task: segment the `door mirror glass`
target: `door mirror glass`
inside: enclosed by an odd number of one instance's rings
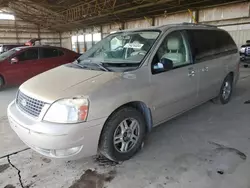
[[[174,65],[173,67],[173,61],[169,59],[165,58],[162,58],[160,62],[161,63],[163,64],[164,68],[165,71],[169,71],[169,70],[173,69]]]
[[[11,58],[11,62],[10,60],[11,64],[15,64],[19,62],[19,59],[16,57]]]
[[[173,61],[169,59],[165,58],[163,58],[159,61],[161,62],[156,63],[154,66],[154,71],[158,73],[161,72],[169,71],[169,70],[173,69]]]

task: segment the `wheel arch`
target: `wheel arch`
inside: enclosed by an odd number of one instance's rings
[[[143,102],[139,101],[133,101],[122,105],[117,108],[110,114],[106,120],[102,129],[101,132],[99,139],[98,146],[100,143],[100,139],[103,132],[104,127],[106,123],[116,112],[122,108],[128,107],[132,107],[136,109],[137,110],[142,113],[143,117],[145,118],[146,124],[146,133],[148,133],[152,130],[153,124],[151,109]]]
[[[232,71],[228,73],[226,77],[230,76],[232,80],[232,81],[234,85],[237,81],[237,78],[235,74],[236,74],[236,73]]]
[[[228,73],[230,74],[227,75],[230,75],[234,80],[234,74],[236,74],[232,71]]]

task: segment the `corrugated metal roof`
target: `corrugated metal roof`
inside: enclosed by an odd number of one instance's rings
[[[213,6],[221,4],[240,2],[240,0],[167,0],[92,0],[43,0],[45,1],[37,0],[0,0],[0,7],[6,7],[18,17],[22,19],[39,25],[43,28],[51,29],[61,31],[65,31],[75,29],[80,29],[92,26],[111,23],[121,22],[123,23],[129,20],[139,18],[152,17],[156,15],[167,15],[176,12],[183,11],[187,11],[187,9],[197,10],[203,7]]]

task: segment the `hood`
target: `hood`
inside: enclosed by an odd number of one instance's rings
[[[121,73],[110,72],[106,72],[90,70],[81,69],[63,65],[59,67],[46,72],[32,78],[21,85],[20,90],[29,96],[37,99],[42,100],[45,102],[51,103],[59,99],[69,97],[82,95],[87,96],[94,90],[118,76]]]

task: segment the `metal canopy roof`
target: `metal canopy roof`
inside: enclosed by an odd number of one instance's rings
[[[133,19],[157,15],[166,15],[170,13],[181,11],[187,11],[188,8],[193,10],[210,6],[214,6],[219,4],[223,4],[239,2],[243,2],[243,0],[170,0],[0,0],[0,9],[5,8],[16,15],[15,16],[29,22],[39,25],[40,27],[59,31],[65,31],[75,29],[80,29],[92,26],[117,22],[124,22]]]

